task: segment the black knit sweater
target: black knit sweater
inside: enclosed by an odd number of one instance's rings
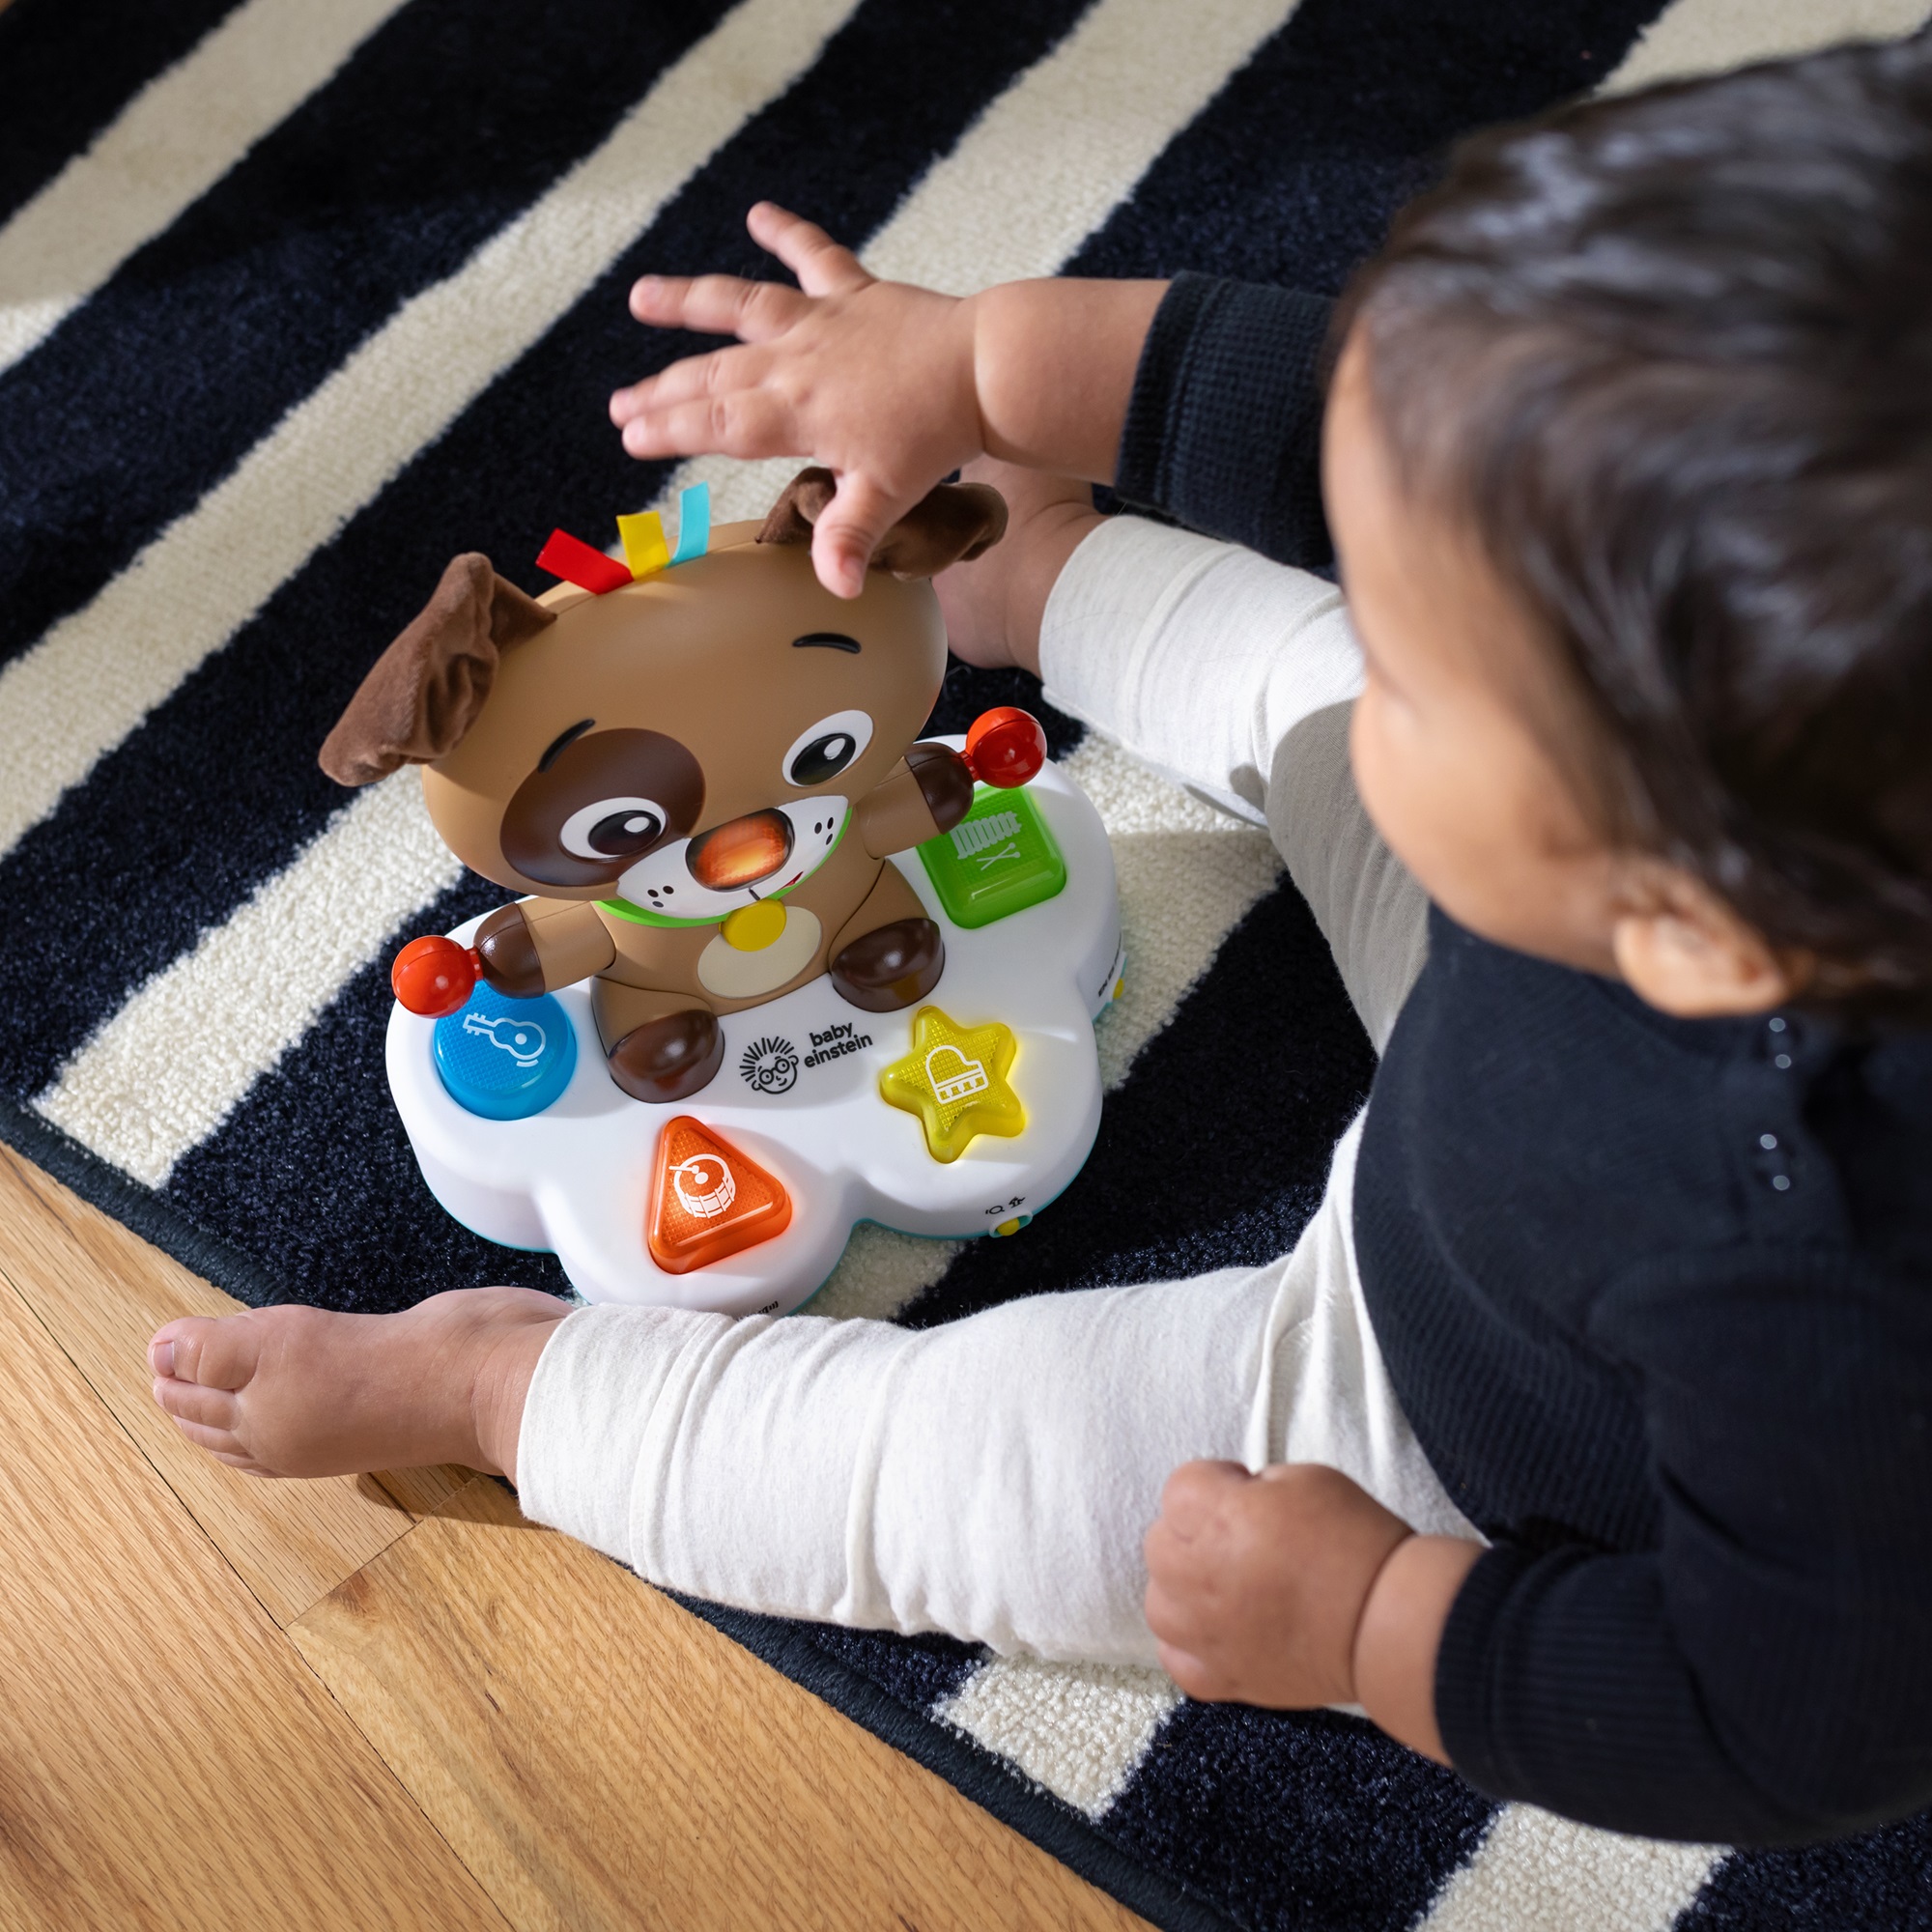
[[[1456,1600],[1438,1655],[1435,1713],[1456,1767],[1483,1789],[1622,1831],[1763,1846],[1816,1838],[1918,1808],[1932,1799],[1932,1036],[1907,1032],[1861,1037],[1800,1010],[1750,1021],[1675,1022],[1611,982],[1491,945],[1435,914],[1429,962],[1393,1034],[1373,1091],[1355,1186],[1354,1224],[1366,1299],[1394,1385],[1433,1466],[1492,1544]],[[1187,277],[1166,298],[1145,352],[1122,447],[1117,492],[1287,563],[1327,560],[1315,462],[1326,305],[1309,297]]]

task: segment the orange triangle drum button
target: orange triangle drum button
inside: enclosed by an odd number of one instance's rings
[[[690,1116],[679,1116],[666,1123],[658,1143],[646,1236],[651,1258],[665,1272],[680,1274],[714,1263],[778,1236],[788,1226],[792,1211],[788,1195],[773,1175]]]

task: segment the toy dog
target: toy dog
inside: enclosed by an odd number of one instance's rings
[[[525,1000],[592,977],[594,1019],[612,1080],[639,1101],[680,1101],[711,1083],[724,1056],[720,1016],[778,998],[824,973],[851,1007],[887,1013],[923,999],[946,963],[941,932],[889,856],[952,830],[973,806],[976,780],[1018,785],[1040,768],[1045,741],[1025,713],[989,714],[961,753],[916,740],[944,678],[947,640],[927,577],[998,542],[1007,525],[1004,499],[984,485],[940,486],[885,536],[859,599],[838,601],[812,575],[810,530],[835,488],[830,471],[810,468],[789,484],[764,524],[683,531],[673,559],[653,524],[630,568],[559,532],[539,561],[573,580],[534,600],[499,577],[480,554],[456,557],[425,609],[377,662],[322,749],[321,765],[337,782],[358,786],[418,762],[430,814],[444,841],[472,869],[528,897],[488,915],[471,954],[445,939],[417,940],[396,964],[398,997],[414,1012],[454,1011],[480,975],[502,995]]]

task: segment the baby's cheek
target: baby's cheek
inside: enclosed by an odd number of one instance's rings
[[[1434,749],[1419,730],[1413,709],[1372,678],[1355,704],[1350,732],[1350,758],[1357,790],[1364,807],[1381,836],[1418,877],[1429,861]]]

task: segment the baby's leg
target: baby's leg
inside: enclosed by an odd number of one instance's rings
[[[592,1544],[665,1585],[753,1609],[909,1632],[936,1630],[1047,1656],[1151,1662],[1141,1543],[1172,1468],[1197,1457],[1243,1457],[1281,1265],[1179,1283],[1036,1298],[923,1333],[871,1321],[722,1317],[672,1309],[600,1307],[570,1313],[533,1290],[491,1289],[446,1293],[397,1316],[355,1316],[292,1306],[167,1324],[150,1344],[156,1397],[192,1441],[253,1474],[312,1476],[449,1461],[512,1477],[530,1516]]]
[[[1336,1465],[1423,1530],[1467,1532],[1400,1415],[1353,1284],[1348,1210],[1356,1134],[1338,1151],[1328,1201],[1293,1253],[1269,1266],[1166,1283],[1030,1297],[927,1331],[804,1317],[736,1321],[680,1310],[602,1307],[575,1312],[552,1337],[530,1383],[517,1460],[524,1509],[668,1586],[750,1609],[910,1633],[938,1630],[1009,1653],[1151,1663],[1156,1650],[1144,1619],[1144,1539],[1174,1468],[1202,1457],[1261,1465],[1289,1456]]]
[[[962,478],[991,484],[1007,499],[1009,521],[1005,538],[980,558],[951,566],[934,580],[952,652],[968,664],[994,668],[1013,665],[1038,675],[1041,620],[1055,582],[1079,543],[1104,520],[1094,510],[1091,487],[1077,480],[980,457],[963,469]]]
[[[570,1313],[531,1290],[459,1290],[394,1317],[345,1316],[294,1306],[168,1324],[151,1344],[157,1399],[189,1436],[228,1463],[263,1474],[314,1475],[449,1461],[511,1476],[530,1516],[600,1548],[662,1584],[753,1609],[906,1632],[936,1631],[1046,1657],[1152,1662],[1142,1543],[1172,1469],[1194,1459],[1321,1461],[1344,1471],[1419,1530],[1469,1534],[1421,1453],[1388,1386],[1355,1282],[1349,1212],[1356,1131],[1338,1149],[1325,1202],[1293,1253],[1267,1267],[1145,1286],[1034,1297],[929,1331],[806,1317],[738,1320],[679,1310],[603,1307]]]

